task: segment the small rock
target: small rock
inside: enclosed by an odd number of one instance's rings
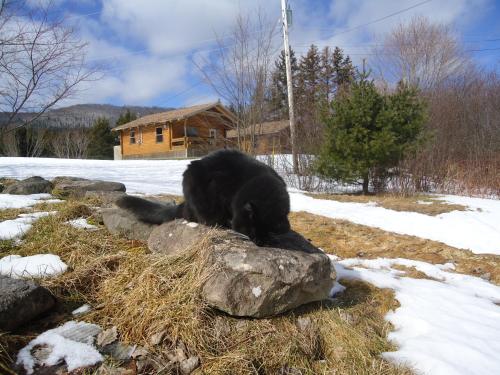
[[[192,373],[199,365],[199,357],[195,356],[194,356],[182,361],[180,364],[180,370],[183,375],[187,375]]]
[[[120,367],[114,367],[106,364],[102,364],[99,368],[97,372],[98,375],[135,375],[136,373],[134,370],[126,368]]]
[[[0,330],[7,331],[11,331],[52,308],[55,303],[55,299],[51,293],[46,289],[40,286],[31,280],[15,279],[8,277],[0,276]]]
[[[97,345],[101,347],[103,347],[110,344],[114,342],[118,339],[118,335],[116,326],[112,326],[114,327],[105,330],[100,333],[97,337]]]
[[[137,346],[131,354],[131,358],[135,359],[140,358],[144,358],[148,356],[149,354],[149,352],[144,348],[140,346]]]
[[[488,281],[491,279],[491,273],[484,273],[480,275],[480,278],[485,280]]]
[[[364,257],[366,255],[365,252],[361,251],[360,251],[356,253],[357,257]]]
[[[121,361],[129,360],[136,349],[136,346],[132,346],[124,344],[118,341],[112,343],[105,346],[100,349],[102,353],[110,355],[114,360]]]
[[[34,176],[21,181],[16,182],[8,186],[4,189],[3,193],[8,194],[26,195],[31,194],[50,193],[52,190],[52,183],[44,178],[38,176]]]
[[[163,331],[153,334],[150,338],[150,344],[154,346],[161,344],[166,334],[166,330],[163,330]]]

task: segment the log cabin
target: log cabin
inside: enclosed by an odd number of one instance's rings
[[[228,130],[235,128],[236,118],[232,113],[219,102],[216,102],[162,112],[145,116],[125,124],[116,127],[111,130],[119,133],[120,145],[115,147],[115,159],[167,159],[197,157],[205,155],[213,150],[227,147],[226,135]]]
[[[255,133],[254,138],[248,132],[240,131],[240,148],[247,150],[253,150],[253,152],[260,155],[268,154],[291,153],[289,120],[280,120],[278,121],[273,121],[256,124],[252,129]],[[227,141],[232,147],[237,148],[238,146],[238,133],[236,129],[227,130]],[[250,143],[253,138],[253,146],[252,148]]]

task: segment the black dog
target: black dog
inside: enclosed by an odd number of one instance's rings
[[[269,239],[270,234],[281,234],[290,231],[290,225],[287,216],[290,209],[289,196],[283,179],[270,167],[238,151],[232,150],[221,150],[213,153],[199,160],[191,162],[183,175],[183,190],[185,202],[174,207],[166,206],[139,198],[130,196],[126,196],[116,201],[119,207],[129,210],[142,221],[151,223],[158,224],[178,218],[182,218],[208,225],[227,227],[246,235],[260,247]]]

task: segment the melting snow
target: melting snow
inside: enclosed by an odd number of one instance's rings
[[[0,275],[9,276],[13,278],[43,278],[57,275],[65,272],[67,268],[67,265],[61,261],[60,257],[52,254],[42,254],[30,256],[22,257],[18,255],[10,255],[0,259]]]
[[[14,209],[30,207],[38,203],[46,202],[51,203],[62,202],[57,199],[48,199],[52,196],[49,194],[38,194],[24,195],[4,194],[0,194],[0,209]]]
[[[500,307],[495,303],[500,303],[500,288],[479,278],[457,273],[447,272],[455,267],[451,264],[437,265],[404,259],[391,259],[382,258],[373,260],[359,259],[347,259],[335,263],[338,279],[356,279],[365,281],[381,288],[389,288],[395,290],[395,298],[400,302],[400,307],[386,315],[386,319],[394,326],[394,330],[387,337],[399,347],[397,351],[383,353],[384,357],[396,363],[407,364],[423,374],[475,374],[479,375],[500,374]],[[403,277],[406,272],[392,268],[396,265],[414,267],[435,280]]]
[[[68,224],[76,228],[81,229],[94,230],[98,229],[97,226],[90,224],[89,224],[85,218],[78,218],[65,222]]]
[[[81,306],[73,311],[72,310],[72,315],[80,315],[85,313],[91,310],[91,306],[89,304],[85,304]]]
[[[98,326],[90,323],[70,321],[59,327],[46,331],[32,340],[29,344],[19,351],[17,359],[17,364],[22,365],[28,374],[32,374],[38,362],[31,354],[31,350],[37,346],[48,346],[50,350],[49,356],[40,365],[52,366],[58,364],[61,360],[66,363],[69,372],[81,367],[91,366],[103,361],[103,357],[93,345],[94,338],[102,329]]]
[[[6,240],[15,239],[22,236],[23,234],[31,228],[32,223],[38,219],[49,215],[55,213],[55,211],[51,212],[39,212],[24,214],[20,214],[17,219],[7,220],[0,223],[0,240]]]

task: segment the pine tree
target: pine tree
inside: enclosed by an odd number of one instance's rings
[[[334,73],[335,79],[334,77],[337,92],[340,91],[348,85],[354,81],[355,75],[355,70],[353,66],[352,62],[349,56],[344,56],[343,51],[339,47],[335,47],[332,58],[332,62]]]
[[[88,158],[95,159],[113,159],[113,153],[114,137],[111,132],[109,124],[109,120],[101,117],[96,120],[91,128],[89,133],[89,137]]]
[[[116,126],[120,125],[125,124],[134,120],[138,118],[137,117],[136,114],[130,112],[130,109],[127,108],[126,112],[121,114],[116,122]]]
[[[271,113],[271,117],[274,119],[283,119],[288,118],[288,102],[287,79],[286,72],[285,53],[283,49],[275,62],[275,67],[272,73],[272,83],[269,102]],[[290,59],[292,75],[292,86],[295,93],[296,82],[296,78],[298,70],[298,66],[297,59],[293,50],[290,47]]]
[[[326,120],[326,135],[324,144],[318,160],[318,172],[324,177],[351,183],[355,183],[362,179],[363,193],[368,193],[370,179],[383,177],[406,155],[417,147],[422,137],[425,114],[424,106],[418,98],[416,90],[401,84],[393,95],[383,96],[377,91],[373,81],[369,80],[366,74],[362,73],[356,82],[351,83],[349,94],[339,96],[332,102],[333,112]]]

